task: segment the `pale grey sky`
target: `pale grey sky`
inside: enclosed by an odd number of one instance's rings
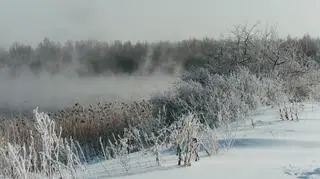
[[[279,33],[282,37],[290,34],[296,37],[308,32],[313,36],[320,36],[320,27],[319,23],[320,13],[320,0],[0,0],[0,44],[10,44],[14,41],[26,42],[34,44],[46,37],[56,40],[63,41],[69,39],[86,39],[90,38],[109,41],[116,40],[130,40],[134,41],[141,40],[155,41],[160,40],[179,40],[191,37],[197,37],[201,38],[205,36],[218,37],[231,31],[234,25],[247,23],[252,24],[260,20],[262,25],[277,25]]]

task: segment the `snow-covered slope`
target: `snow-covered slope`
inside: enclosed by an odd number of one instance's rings
[[[276,109],[267,108],[263,108],[257,111],[253,118],[256,124],[255,129],[251,126],[250,122],[238,124],[234,145],[232,149],[221,153],[217,156],[209,157],[202,157],[200,161],[195,163],[191,167],[183,168],[179,168],[175,167],[176,155],[168,155],[165,167],[159,169],[155,166],[147,165],[151,168],[136,167],[139,163],[131,163],[131,175],[118,177],[118,178],[135,179],[153,179],[176,178],[191,179],[199,178],[203,179],[207,178],[226,179],[275,179],[298,178],[302,179],[315,178],[320,178],[320,105],[305,104],[304,111],[300,115],[300,121],[282,121],[280,120]],[[114,172],[118,167],[112,168],[112,163],[105,162],[101,163],[95,164],[87,166],[90,172],[84,174],[85,178],[105,178],[110,172]],[[149,161],[151,164],[153,159],[144,156],[144,160],[141,164]]]

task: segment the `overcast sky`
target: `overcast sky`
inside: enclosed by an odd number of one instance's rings
[[[252,24],[259,21],[264,25],[277,25],[278,29],[280,35],[285,36],[290,33],[293,36],[299,36],[308,32],[313,36],[320,36],[320,0],[0,0],[0,45],[10,44],[14,41],[24,42],[36,44],[46,36],[54,40],[64,41],[68,39],[96,39],[108,41],[117,40],[129,40],[133,41],[142,40],[154,41],[161,40],[179,40],[191,37],[197,37],[201,38],[205,36],[218,37],[227,33],[232,29],[234,25],[247,23]]]

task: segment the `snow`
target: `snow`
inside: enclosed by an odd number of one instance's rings
[[[120,179],[153,179],[176,178],[190,179],[199,178],[203,179],[207,178],[230,179],[281,179],[292,178],[305,179],[320,178],[320,105],[304,104],[303,111],[300,115],[300,121],[280,121],[277,109],[267,108],[261,108],[252,116],[256,126],[253,128],[250,121],[242,123],[234,124],[233,127],[236,131],[234,134],[235,138],[234,145],[231,150],[223,151],[219,154],[215,156],[209,157],[202,155],[199,162],[192,163],[192,167],[180,168],[176,167],[176,156],[172,153],[167,152],[162,155],[162,167],[157,166],[152,155],[145,155],[141,153],[130,155],[129,169],[126,174],[122,173],[123,169],[118,161],[109,161],[93,164],[88,166],[88,170],[82,176],[85,178],[105,178],[109,176]]]

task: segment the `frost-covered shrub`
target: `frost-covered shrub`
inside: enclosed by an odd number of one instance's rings
[[[263,100],[264,91],[261,80],[253,74],[252,74],[247,70],[243,68],[240,68],[240,69],[230,75],[228,82],[231,84],[234,91],[238,95],[240,95],[241,101],[243,101],[249,108],[250,109],[255,109]]]
[[[178,116],[186,112],[187,112],[183,107],[181,103],[180,104],[177,98],[176,99],[176,95],[174,92],[170,91],[169,92],[162,94],[157,94],[153,96],[152,97],[151,102],[153,106],[153,116],[162,116],[159,118],[163,119],[162,123],[164,124],[162,125],[168,126],[174,121],[175,121]]]
[[[192,81],[197,82],[203,85],[205,85],[209,83],[210,77],[210,70],[207,68],[199,68],[193,67],[181,75],[181,80],[187,82],[188,82]]]
[[[35,120],[34,124],[36,131],[30,131],[31,141],[29,145],[23,145],[7,142],[0,146],[0,176],[12,178],[33,178],[37,177],[42,178],[50,178],[59,177],[64,178],[77,177],[76,167],[83,167],[80,157],[81,149],[80,150],[74,140],[61,138],[61,133],[56,132],[56,125],[54,121],[50,119],[47,114],[40,112],[36,109],[34,110]],[[32,134],[32,133],[36,133],[40,136],[39,140],[40,142],[40,150],[36,149]]]
[[[211,74],[208,69],[201,69],[190,71],[182,76],[182,80],[175,84],[174,92],[168,93],[165,95],[159,95],[153,98],[151,102],[155,107],[156,112],[161,111],[160,113],[165,116],[167,125],[169,125],[183,115],[184,115],[191,111],[199,117],[200,121],[207,124],[212,127],[219,127],[218,114],[222,116],[222,120],[225,120],[231,122],[242,119],[247,115],[249,111],[254,109],[264,102],[264,97],[267,93],[263,84],[263,81],[254,75],[249,73],[249,71],[243,68],[240,68],[229,76],[225,75]]]

